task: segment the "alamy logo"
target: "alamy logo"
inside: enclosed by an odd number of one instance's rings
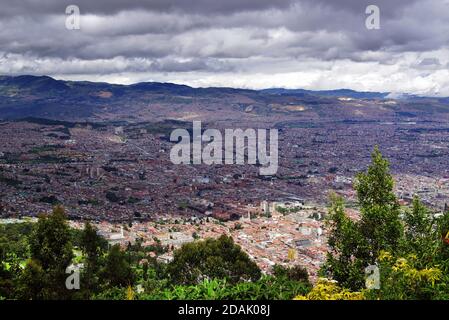
[[[71,265],[66,268],[65,272],[70,275],[66,278],[65,284],[67,289],[70,290],[79,290],[80,288],[80,271],[83,267],[83,265]]]
[[[66,14],[67,16],[65,22],[66,29],[71,30],[80,30],[80,10],[78,6],[74,5],[70,5],[66,7]]]
[[[368,16],[365,21],[365,25],[368,30],[376,30],[380,29],[380,9],[378,6],[374,5],[369,5],[368,7],[367,5],[365,12]]]
[[[367,289],[371,290],[376,289],[380,289],[380,272],[378,266],[374,265],[369,265],[369,266],[365,268],[365,274],[366,276],[365,281],[365,285]]]
[[[172,148],[170,154],[170,160],[175,164],[199,164],[203,163],[208,165],[219,164],[223,164],[223,157],[225,164],[237,164],[241,165],[245,164],[245,154],[247,159],[247,164],[260,164],[259,173],[262,175],[273,175],[277,173],[278,167],[278,129],[244,129],[224,129],[224,140],[221,132],[217,129],[207,129],[202,134],[201,121],[193,121],[193,137],[192,139],[188,130],[184,129],[177,129],[172,132],[170,136],[170,141],[177,142]],[[269,153],[267,149],[267,131],[269,131]],[[208,143],[206,144],[203,148],[203,143]]]

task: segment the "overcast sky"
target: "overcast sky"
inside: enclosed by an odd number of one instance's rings
[[[2,0],[0,12],[0,73],[13,75],[22,74],[45,74],[61,79],[104,81],[116,83],[131,83],[143,81],[158,81],[182,83],[194,86],[225,86],[251,88],[265,88],[274,87],[320,89],[353,88],[357,90],[403,92],[430,95],[449,96],[449,0],[187,0],[150,0],[146,1],[90,0]],[[380,30],[368,30],[365,26],[366,8],[370,3],[380,7]],[[67,30],[65,8],[71,4],[77,5],[81,11],[80,30]]]

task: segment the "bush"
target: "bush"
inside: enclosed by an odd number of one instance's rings
[[[339,286],[336,281],[328,280],[330,279],[321,278],[318,282],[308,294],[304,295],[298,295],[294,300],[365,300],[364,292],[352,292]]]
[[[308,284],[309,280],[308,273],[306,269],[298,265],[288,268],[279,265],[275,265],[273,268],[273,273],[275,277],[281,278],[285,278],[290,280],[293,281],[303,282]]]
[[[186,244],[174,252],[174,259],[167,267],[167,276],[175,284],[195,285],[206,279],[224,279],[228,282],[235,283],[242,281],[257,281],[261,275],[260,269],[258,267],[239,246],[235,244],[232,238],[224,235],[217,239],[208,239]]]
[[[138,298],[144,300],[289,300],[298,295],[305,294],[311,289],[309,285],[301,282],[293,281],[283,278],[277,278],[270,276],[265,276],[255,282],[243,282],[235,284],[228,283],[224,280],[215,279],[213,280],[205,280],[195,285],[179,285],[154,291],[150,293],[141,294]]]

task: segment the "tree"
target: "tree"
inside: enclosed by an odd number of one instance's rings
[[[322,271],[336,280],[345,287],[357,290],[364,286],[364,268],[374,264],[382,249],[394,253],[398,251],[403,239],[403,225],[400,218],[400,207],[393,190],[394,182],[389,170],[389,161],[383,158],[377,146],[371,156],[372,162],[365,173],[359,173],[354,184],[360,208],[360,221],[353,221],[346,215],[342,198],[333,198],[329,214],[328,225],[330,233],[328,242],[330,249]]]
[[[386,250],[394,252],[398,249],[403,235],[403,226],[400,217],[400,206],[393,191],[394,186],[394,182],[393,178],[389,172],[389,163],[387,159],[384,159],[377,146],[371,156],[372,162],[366,173],[359,173],[356,178],[355,187],[359,204],[361,213],[361,219],[359,223],[359,228],[364,242],[361,254],[366,265],[373,264],[377,258],[381,250]]]
[[[438,241],[440,249],[439,250],[438,259],[443,262],[444,262],[444,266],[443,267],[445,272],[449,272],[449,212],[448,210],[439,220],[437,229],[439,233],[438,237]]]
[[[393,178],[389,172],[389,161],[383,157],[377,145],[371,155],[372,162],[367,171],[357,174],[354,187],[357,192],[357,196],[359,204],[362,208],[369,208],[375,206],[385,206],[393,208],[397,208],[399,206],[395,195],[393,191],[394,183]]]
[[[81,234],[80,245],[82,251],[86,258],[84,265],[83,276],[85,285],[86,293],[89,297],[92,291],[97,291],[99,288],[99,273],[101,265],[101,260],[105,251],[107,248],[107,241],[97,233],[97,229],[88,222],[86,222],[83,230]]]
[[[427,209],[422,203],[419,198],[420,197],[415,196],[412,203],[412,210],[406,210],[404,217],[404,221],[406,225],[405,234],[407,240],[413,242],[418,239],[425,237],[430,233],[431,229],[431,222],[429,218],[429,214]]]
[[[65,286],[66,275],[65,271],[72,261],[73,256],[70,229],[67,223],[63,207],[56,206],[51,214],[46,214],[40,215],[34,230],[29,239],[31,256],[33,260],[33,270],[36,270],[38,265],[43,270],[44,276],[43,282],[45,283],[43,296],[47,299],[64,299],[69,297],[69,292]]]
[[[19,283],[17,290],[17,295],[19,299],[28,300],[40,300],[48,298],[46,291],[46,287],[48,280],[42,267],[39,261],[32,259],[28,259],[25,268],[20,276],[18,283]]]
[[[427,209],[416,195],[413,200],[413,201],[411,210],[406,210],[404,215],[405,231],[405,240],[403,245],[404,249],[403,250],[405,254],[414,254],[418,257],[417,265],[424,268],[429,262],[434,261],[438,254],[439,245],[437,228],[436,223]],[[419,262],[423,262],[420,265]]]
[[[331,277],[343,286],[347,288],[351,288],[355,290],[364,285],[363,272],[364,265],[361,260],[356,259],[362,241],[362,237],[357,223],[349,218],[345,212],[345,208],[343,199],[335,195],[331,195],[331,206],[326,221],[326,225],[329,230],[328,244],[329,248],[326,261],[322,268],[322,273],[326,276]]]
[[[116,244],[110,248],[109,252],[106,259],[105,266],[101,273],[103,280],[110,286],[124,287],[132,284],[134,280],[134,276],[133,271],[130,265],[125,251],[120,248],[120,245]]]
[[[224,235],[216,239],[207,239],[186,244],[174,252],[174,259],[167,267],[167,273],[173,283],[178,284],[196,284],[205,279],[224,279],[231,283],[248,280],[256,281],[260,278],[261,273],[258,267],[239,246],[235,244],[232,238]]]
[[[306,269],[298,265],[296,265],[292,267],[287,268],[280,265],[275,265],[273,268],[273,275],[277,278],[283,278],[287,279],[291,281],[303,282],[305,284],[310,285],[309,280],[308,273]]]
[[[81,248],[83,252],[87,257],[87,261],[92,264],[97,263],[99,259],[107,248],[108,245],[106,240],[97,233],[98,230],[88,222],[86,222],[83,230],[81,234]]]
[[[0,257],[0,297],[11,297],[13,294],[14,290],[14,286],[13,275],[11,271],[7,269],[5,265],[3,263],[1,255]]]

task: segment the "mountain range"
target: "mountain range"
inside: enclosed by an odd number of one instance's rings
[[[111,84],[98,82],[57,80],[47,76],[24,76],[0,76],[0,120],[15,119],[33,117],[72,121],[90,121],[94,122],[117,121],[135,122],[146,121],[158,121],[166,119],[184,120],[231,121],[245,122],[249,121],[264,122],[296,120],[312,121],[337,119],[342,120],[393,120],[399,118],[427,120],[448,119],[449,111],[449,98],[421,97],[410,95],[400,99],[389,99],[389,92],[360,92],[348,89],[315,91],[300,89],[291,89],[275,88],[260,90],[241,89],[220,87],[198,88],[170,83],[145,82],[128,85]]]

